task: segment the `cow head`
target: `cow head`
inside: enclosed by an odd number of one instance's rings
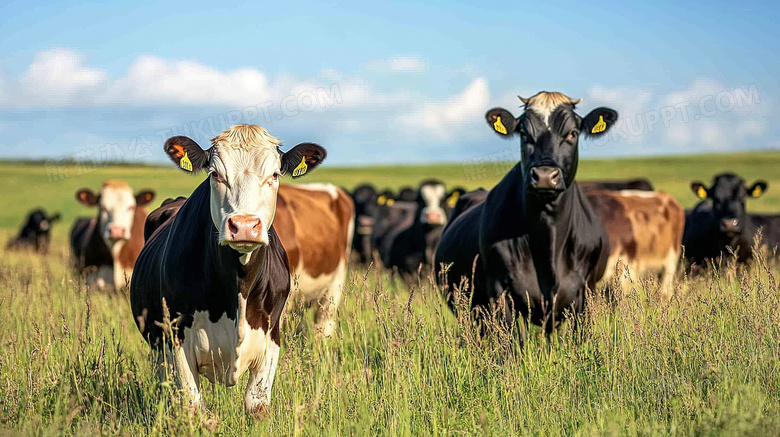
[[[617,120],[617,112],[608,108],[596,108],[583,118],[574,112],[575,107],[582,99],[574,100],[560,93],[554,92],[541,92],[527,99],[520,97],[525,106],[525,112],[516,118],[508,111],[502,108],[496,108],[487,112],[486,119],[490,127],[501,136],[510,137],[517,133],[521,142],[521,157],[525,188],[529,192],[554,198],[573,184],[578,164],[578,142],[580,135],[595,137],[605,134]]]
[[[56,213],[50,216],[42,209],[35,209],[29,213],[27,221],[24,227],[25,231],[35,235],[36,236],[41,236],[48,235],[52,224],[60,219],[60,214]]]
[[[691,189],[701,199],[711,199],[713,214],[718,223],[720,231],[727,236],[731,236],[741,233],[747,220],[745,204],[748,197],[755,198],[760,197],[767,190],[767,183],[763,181],[757,181],[750,187],[745,186],[744,180],[732,173],[722,173],[714,177],[712,186],[708,188],[702,183],[697,181],[691,183]]]
[[[355,188],[352,193],[352,197],[355,208],[355,215],[357,223],[356,232],[360,235],[370,235],[373,229],[374,219],[378,205],[378,198],[376,190],[374,186],[369,184],[363,184]]]
[[[210,208],[212,221],[218,233],[218,244],[228,246],[241,254],[241,262],[246,264],[255,250],[269,244],[268,232],[274,219],[279,185],[279,175],[291,175],[294,179],[303,176],[318,166],[326,158],[326,150],[321,146],[310,143],[299,144],[284,154],[279,148],[280,142],[263,128],[253,125],[235,125],[213,139],[212,146],[205,150],[188,137],[179,136],[168,139],[164,146],[166,152],[176,165],[183,170],[192,173],[207,169],[210,186]]]
[[[147,204],[155,198],[155,192],[151,190],[143,190],[134,194],[127,182],[116,180],[105,180],[98,195],[88,188],[77,190],[76,197],[79,202],[86,206],[99,206],[99,214],[98,218],[99,230],[101,236],[109,248],[119,241],[124,241],[130,238],[135,216],[136,208]]]
[[[432,226],[441,226],[446,224],[447,214],[445,210],[446,204],[446,196],[447,194],[444,182],[436,179],[430,179],[421,182],[417,195],[418,211],[420,221],[425,225]]]

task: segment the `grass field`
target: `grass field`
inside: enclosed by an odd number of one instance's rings
[[[205,401],[220,421],[217,434],[231,435],[780,435],[780,269],[772,262],[756,262],[750,269],[736,270],[727,266],[702,278],[677,278],[678,293],[668,302],[662,301],[642,282],[616,302],[605,302],[597,293],[592,299],[581,329],[573,334],[566,325],[548,341],[539,329],[518,324],[515,332],[496,331],[480,340],[464,315],[454,316],[426,277],[413,286],[402,285],[376,269],[352,268],[334,340],[316,342],[310,328],[311,312],[294,308],[284,321],[280,360],[269,420],[255,424],[243,411],[244,377],[234,389],[202,382]],[[158,193],[154,206],[166,197],[189,194],[202,178],[187,176],[170,167],[117,166],[50,183],[44,165],[4,163],[0,165],[4,205],[0,212],[0,236],[5,240],[15,232],[27,210],[38,205],[63,212],[63,223],[56,224],[51,255],[1,252],[0,261],[0,435],[98,434],[159,435],[208,433],[180,407],[174,388],[155,379],[154,360],[133,323],[126,293],[85,290],[67,268],[66,234],[74,217],[96,213],[75,203],[74,194],[79,187],[98,188],[105,178],[125,179],[135,188],[154,188]],[[617,160],[590,160],[580,162],[580,180],[647,176],[658,188],[672,193],[687,207],[697,202],[687,185],[693,179],[709,182],[713,174],[730,169],[750,182],[761,177],[770,184],[764,198],[748,201],[751,211],[780,211],[780,153],[763,153]],[[456,185],[491,187],[500,177],[493,175],[478,181],[467,181],[462,165],[355,168],[328,168],[327,164],[300,182],[328,181],[350,188],[368,179],[380,187],[397,187],[434,176]],[[525,335],[525,348],[517,350],[513,337]]]

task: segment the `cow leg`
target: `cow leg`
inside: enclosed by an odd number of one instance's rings
[[[199,388],[199,382],[197,370],[197,365],[194,357],[188,357],[184,350],[180,345],[174,346],[166,346],[165,351],[158,359],[158,368],[161,381],[166,381],[169,374],[173,376],[177,386],[184,394],[191,406],[196,407],[202,406],[202,397]]]
[[[268,416],[270,406],[272,386],[278,363],[279,349],[279,345],[274,342],[269,333],[266,337],[266,346],[262,356],[258,361],[255,367],[250,368],[250,376],[246,390],[244,402],[245,408],[248,414],[256,420],[261,420]]]
[[[342,258],[333,276],[332,280],[326,289],[324,294],[320,297],[315,317],[315,326],[317,334],[326,337],[332,337],[336,323],[335,319],[341,298],[346,275],[346,259]]]
[[[671,248],[664,262],[664,269],[661,281],[661,293],[663,298],[667,299],[671,298],[672,294],[674,291],[673,283],[677,270],[681,254]]]

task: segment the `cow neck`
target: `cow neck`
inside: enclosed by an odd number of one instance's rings
[[[576,182],[553,200],[548,201],[527,193],[523,182],[522,163],[518,163],[488,195],[483,212],[483,229],[492,229],[493,235],[480,237],[481,245],[494,243],[506,239],[526,238],[530,249],[540,289],[547,299],[551,299],[553,292],[557,289],[558,281],[556,269],[557,260],[566,256],[566,241],[570,236],[576,208],[572,205],[582,201],[583,196]]]

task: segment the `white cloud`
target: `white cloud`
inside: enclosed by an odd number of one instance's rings
[[[75,52],[63,49],[57,49],[38,53],[26,72],[18,80],[18,87],[16,91],[20,96],[16,104],[24,106],[39,107],[58,107],[87,104],[95,94],[103,90],[107,82],[108,76],[106,72],[101,70],[90,68],[83,65],[83,56]],[[2,98],[13,106],[13,89],[9,89]]]
[[[369,64],[369,68],[376,71],[384,71],[406,73],[417,73],[424,72],[427,68],[427,63],[422,58],[414,56],[397,56],[387,59],[374,61]]]
[[[407,128],[409,132],[418,134],[423,133],[433,134],[436,138],[444,140],[452,139],[464,132],[463,125],[472,125],[476,122],[480,122],[487,108],[489,100],[489,92],[486,78],[476,78],[459,94],[443,101],[426,103],[422,109],[400,116],[397,120]]]

